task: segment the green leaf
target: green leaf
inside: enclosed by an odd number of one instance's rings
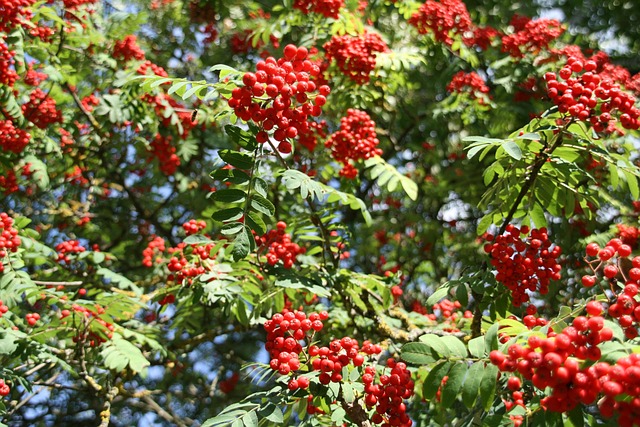
[[[484,362],[479,361],[470,366],[462,387],[462,395],[461,395],[463,403],[469,408],[473,408],[477,395],[478,397],[479,387],[483,376],[484,368]]]
[[[210,174],[211,178],[227,183],[227,182],[232,183],[238,185],[242,185],[250,183],[251,177],[247,173],[241,170],[237,169],[218,169]]]
[[[454,336],[446,336],[440,337],[440,341],[449,349],[452,356],[458,356],[456,357],[466,358],[468,355],[467,349],[463,343],[460,339]]]
[[[227,163],[239,169],[244,170],[250,170],[253,168],[255,160],[253,156],[247,154],[232,150],[224,149],[226,150],[220,150],[219,153],[220,157]]]
[[[547,226],[547,221],[542,207],[538,202],[534,202],[533,208],[530,212],[531,219],[532,219],[535,226],[539,229]]]
[[[501,146],[506,152],[509,156],[516,160],[521,160],[523,155],[521,149],[518,144],[514,141],[510,140],[506,140]]]
[[[479,394],[480,400],[484,408],[488,411],[493,404],[493,399],[495,394],[497,381],[498,369],[496,366],[490,364],[485,367],[480,386],[480,392]]]
[[[425,365],[430,364],[436,361],[436,359],[432,350],[432,346],[425,343],[415,342],[405,344],[402,348],[401,353],[402,359],[409,363],[417,365]]]
[[[399,183],[407,195],[412,200],[416,200],[418,195],[418,187],[416,183],[409,178],[402,174],[393,166],[388,163],[381,156],[376,156],[365,160],[365,167],[370,168],[370,172],[372,179],[377,179],[376,183],[380,188],[387,184],[387,191],[394,191],[397,187]]]
[[[498,330],[500,326],[496,321],[489,329],[484,337],[485,341],[485,347],[487,351],[498,350],[499,346],[498,339]]]
[[[245,221],[247,225],[259,235],[265,234],[267,230],[266,226],[264,222],[259,215],[254,212],[249,212],[245,218]]]
[[[104,359],[105,366],[109,369],[121,372],[128,367],[135,372],[141,372],[150,364],[139,349],[128,341],[124,339],[119,335],[115,333],[114,337],[105,344],[101,354]]]
[[[284,418],[281,409],[276,405],[270,402],[263,407],[263,408],[258,411],[258,415],[263,418],[268,420],[274,423],[281,424],[284,422]]]
[[[467,371],[467,366],[466,362],[460,362],[453,365],[448,374],[448,378],[446,384],[445,384],[441,394],[441,405],[446,408],[450,406],[453,402],[460,391]]]
[[[426,306],[432,306],[444,298],[448,296],[449,292],[451,289],[449,285],[447,283],[438,288],[431,296],[427,299]]]
[[[481,219],[478,225],[477,231],[477,235],[480,235],[484,234],[493,223],[493,220],[492,213],[488,213]]]
[[[238,189],[223,189],[213,193],[211,197],[213,200],[225,203],[243,203],[246,199],[246,195],[245,191]]]
[[[486,356],[485,345],[485,341],[484,337],[480,336],[469,340],[468,345],[469,353],[473,356],[478,358],[482,358]]]
[[[186,237],[183,241],[185,244],[190,245],[205,244],[214,243],[216,242],[207,237],[203,235],[197,234],[193,234],[195,235],[190,235]]]
[[[262,213],[268,217],[273,217],[275,213],[275,206],[267,199],[258,194],[254,194],[251,199],[251,208],[258,212]]]
[[[95,272],[100,276],[109,281],[117,284],[118,288],[123,289],[127,289],[131,290],[137,294],[135,295],[142,295],[142,289],[129,279],[126,277],[105,267],[101,267]]]
[[[448,358],[451,354],[450,350],[445,343],[438,335],[432,334],[426,334],[419,337],[419,340],[423,343],[429,346],[439,355],[444,358]]]
[[[226,224],[221,228],[220,232],[222,235],[229,236],[233,236],[239,233],[243,230],[245,226],[243,223],[239,222],[236,222],[238,221]]]
[[[433,367],[427,376],[424,382],[423,387],[423,397],[428,400],[432,399],[436,394],[441,385],[442,379],[447,375],[453,364],[452,362],[446,361],[442,361],[442,362]]]
[[[251,252],[255,249],[256,245],[255,239],[252,234],[250,228],[245,225],[244,224],[242,229],[236,236],[233,242],[232,254],[234,261],[238,261],[244,258]]]
[[[236,221],[243,217],[244,211],[241,207],[234,207],[220,210],[215,212],[210,217],[216,221],[222,222],[231,221]]]
[[[626,179],[629,190],[633,199],[633,200],[637,200],[640,196],[640,190],[638,184],[638,178],[632,173],[627,170],[623,170],[624,175]]]
[[[41,160],[36,157],[32,155],[28,155],[24,157],[23,162],[31,164],[31,168],[32,173],[30,181],[35,182],[40,189],[44,190],[48,188],[50,182],[47,167]]]

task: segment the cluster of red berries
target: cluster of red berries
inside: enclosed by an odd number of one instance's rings
[[[339,36],[333,36],[331,40],[324,44],[325,54],[327,61],[335,60],[336,64],[343,74],[356,83],[361,85],[369,82],[370,76],[376,65],[376,53],[390,52],[386,44],[377,33],[366,32],[358,36],[345,35]]]
[[[13,67],[15,62],[14,58],[15,52],[10,50],[6,44],[0,40],[0,84],[3,84],[12,87],[19,77]],[[2,24],[2,19],[0,16],[0,28]]]
[[[148,60],[146,60],[139,66],[136,72],[141,75],[146,75],[149,70],[151,70],[152,74],[162,77],[168,77],[168,73],[162,67],[155,64]]]
[[[343,380],[342,369],[351,363],[356,368],[364,365],[366,355],[378,355],[383,351],[379,345],[366,341],[360,346],[358,341],[349,337],[335,339],[327,346],[310,345],[305,353],[300,340],[310,342],[314,333],[323,329],[322,321],[328,318],[328,312],[312,313],[308,316],[303,312],[286,310],[275,315],[263,325],[268,334],[265,346],[270,356],[270,367],[283,375],[295,374],[288,382],[289,390],[306,389],[309,385],[309,378],[302,376],[296,376],[295,372],[299,370],[302,363],[310,363],[310,369],[320,372],[317,380],[324,385]],[[364,384],[365,404],[370,408],[375,407],[375,413],[371,419],[372,423],[388,426],[411,426],[412,422],[407,415],[404,400],[412,396],[414,383],[411,379],[411,375],[404,363],[389,359],[386,366],[392,370],[389,374],[380,375],[376,383],[376,369],[372,366],[365,366],[361,379]],[[307,409],[309,413],[320,413],[319,409],[313,406],[309,398]]]
[[[220,391],[226,394],[232,392],[235,388],[240,378],[240,376],[238,372],[233,372],[233,374],[228,378],[219,382],[219,387]]]
[[[13,227],[14,220],[7,213],[3,212],[0,215],[0,259],[1,259],[7,256],[9,252],[16,252],[21,243],[21,239],[18,235],[18,230]],[[4,270],[3,262],[0,262],[0,273]]]
[[[640,381],[640,354],[632,354],[618,360],[614,366],[610,366],[606,363],[600,363],[595,366],[600,376],[599,380],[605,397],[597,403],[601,414],[605,417],[610,418],[617,415],[617,425],[624,427],[630,427],[640,425],[640,390],[638,386],[638,381]]]
[[[0,15],[0,32],[11,33],[12,29],[23,24],[27,20],[31,18],[32,14],[29,8],[38,1],[36,0],[4,0],[2,6],[2,15]]]
[[[616,281],[619,276],[625,281],[625,287],[615,298],[608,308],[608,314],[618,321],[628,339],[635,339],[638,335],[638,326],[640,326],[640,304],[636,299],[640,282],[640,256],[634,257],[631,261],[631,267],[626,273],[620,268],[621,260],[629,257],[632,252],[632,248],[617,237],[609,241],[605,247],[601,249],[597,243],[591,243],[587,245],[586,252],[589,257],[598,257],[593,261],[587,261],[594,274],[582,276],[582,284],[586,287],[591,287],[595,285],[598,279],[597,275],[600,271],[610,281]]]
[[[486,94],[489,92],[489,88],[485,83],[481,76],[475,72],[465,73],[463,70],[454,75],[451,81],[447,86],[447,91],[454,93],[468,93],[472,99],[478,98],[480,94]]]
[[[640,231],[637,227],[624,224],[617,224],[616,226],[618,230],[617,237],[621,239],[623,243],[628,245],[634,249],[638,247],[638,240],[640,237]]]
[[[198,220],[192,219],[182,224],[183,229],[184,229],[186,234],[189,235],[197,234],[199,232],[205,229],[207,224],[204,220]]]
[[[564,29],[559,21],[552,19],[542,19],[532,20],[527,17],[516,15],[512,19],[511,24],[514,28],[515,33],[502,36],[502,51],[507,53],[514,58],[522,58],[526,52],[537,53],[541,50],[546,49],[551,42],[559,37],[564,31]]]
[[[450,47],[454,41],[451,35],[459,35],[464,37],[465,33],[470,32],[472,25],[471,19],[465,4],[459,0],[445,0],[439,1],[427,0],[411,17],[407,22],[417,28],[418,32],[421,34],[433,33],[436,41],[444,43]]]
[[[14,126],[13,122],[9,120],[0,120],[0,149],[3,151],[9,151],[17,154],[21,153],[30,141],[31,135],[27,132]]]
[[[1,397],[5,397],[10,394],[11,389],[10,389],[9,385],[5,383],[4,379],[0,379],[0,395]]]
[[[582,121],[589,121],[597,132],[605,131],[610,123],[614,120],[613,113],[619,112],[619,121],[623,128],[636,130],[640,128],[640,109],[635,107],[636,100],[634,96],[622,90],[619,84],[608,78],[604,78],[596,72],[597,66],[596,62],[591,60],[585,62],[575,57],[570,57],[565,65],[557,75],[551,72],[544,74],[548,89],[547,94],[556,105],[561,113],[566,113]]]
[[[144,52],[137,43],[137,37],[134,35],[128,35],[123,39],[116,42],[113,49],[113,57],[116,59],[120,59],[124,61],[135,60],[145,60],[145,54]]]
[[[282,313],[275,313],[270,320],[265,321],[264,328],[267,333],[265,348],[270,356],[270,367],[283,375],[287,375],[291,372],[297,371],[300,367],[300,362],[299,357],[303,349],[299,341],[307,338],[307,332],[312,334],[321,330],[324,326],[322,321],[328,319],[328,313],[326,312],[307,314],[301,311],[290,311],[286,310]],[[300,378],[297,383],[300,389],[308,387],[308,379],[301,384]]]
[[[265,235],[256,238],[257,244],[263,248],[268,247],[266,256],[269,265],[274,266],[281,260],[285,269],[291,269],[298,255],[306,253],[306,249],[291,241],[291,236],[286,231],[287,224],[281,220],[276,224],[276,229],[268,231]]]
[[[158,263],[162,262],[162,258],[156,255],[158,255],[166,250],[164,238],[158,236],[154,236],[148,244],[146,248],[142,252],[142,264],[146,267],[151,267],[154,262]],[[154,261],[154,256],[157,256]]]
[[[25,118],[33,123],[37,127],[41,129],[45,129],[51,124],[63,122],[63,117],[61,111],[57,109],[56,101],[38,87],[29,95],[29,101],[22,106],[22,110]]]
[[[86,307],[75,304],[71,307],[73,311],[81,315],[84,320],[84,324],[85,328],[72,338],[73,343],[84,342],[88,342],[91,347],[96,347],[100,345],[113,337],[114,325],[102,319],[101,316],[106,312],[105,308],[100,305],[96,304],[93,311]]]
[[[65,8],[72,9],[76,9],[81,6],[87,4],[92,4],[97,2],[99,0],[63,0],[63,5],[64,3]]]
[[[428,308],[417,300],[414,301],[411,306],[411,311],[422,314],[430,320],[444,325],[443,330],[447,332],[457,332],[461,329],[459,329],[458,321],[461,319],[469,319],[473,317],[473,313],[467,309],[462,312],[462,304],[458,301],[451,301],[448,299],[444,299],[441,301],[433,305],[430,313]]]
[[[516,372],[524,378],[531,381],[536,388],[544,390],[548,387],[552,388],[551,394],[541,400],[541,404],[548,410],[556,412],[568,412],[581,403],[588,405],[595,401],[600,390],[599,373],[597,368],[601,363],[581,369],[581,360],[598,361],[601,357],[601,351],[597,344],[612,340],[613,331],[604,326],[603,308],[600,303],[591,300],[586,307],[589,317],[581,316],[575,318],[571,326],[566,327],[559,334],[549,330],[546,339],[535,334],[528,337],[527,345],[513,344],[509,346],[506,355],[497,350],[492,351],[489,356],[491,362],[503,372]],[[508,382],[512,391],[519,389],[520,379]]]
[[[327,346],[320,347],[312,344],[309,348],[309,356],[311,359],[311,366],[313,370],[321,372],[318,379],[321,384],[327,385],[331,382],[338,382],[342,381],[342,368],[348,364],[352,364],[357,367],[364,365],[365,359],[361,352],[369,355],[381,353],[381,349],[378,345],[373,345],[369,342],[365,342],[362,348],[360,348],[358,341],[346,336],[340,339],[335,339]]]
[[[299,144],[303,146],[312,153],[315,149],[315,148],[320,140],[325,140],[327,136],[327,124],[325,120],[318,122],[312,121],[308,122],[308,128],[304,131],[300,131],[298,136],[298,140]]]
[[[367,159],[382,154],[382,150],[377,147],[379,143],[375,128],[375,123],[366,112],[354,109],[348,109],[346,116],[341,119],[340,125],[340,129],[329,137],[325,143],[326,147],[331,149],[331,155],[337,161],[344,165],[339,175],[354,179],[357,175],[357,171],[351,162],[362,159]]]
[[[33,63],[28,64],[28,69],[23,80],[25,84],[32,86],[39,86],[42,82],[48,78],[48,74],[37,71],[33,67]]]
[[[85,252],[86,248],[80,244],[78,240],[72,240],[64,241],[56,245],[55,249],[58,254],[58,262],[70,263],[71,261],[69,254],[75,254]]]
[[[528,291],[538,291],[542,294],[546,294],[551,280],[559,280],[561,276],[561,266],[557,263],[557,259],[561,253],[561,249],[558,245],[551,248],[552,243],[548,238],[546,228],[534,229],[529,233],[529,227],[525,226],[518,228],[511,224],[506,227],[506,233],[496,237],[488,233],[484,237],[488,243],[484,245],[484,251],[491,255],[491,265],[497,269],[496,281],[504,284],[511,292],[514,306],[518,307],[523,303],[529,301]],[[525,240],[521,239],[521,234],[528,235]]]
[[[548,324],[548,320],[543,317],[536,317],[537,309],[535,305],[531,304],[526,308],[525,315],[522,320],[523,324],[529,329],[532,329],[537,326],[542,327]]]
[[[8,306],[5,305],[1,299],[0,301],[0,319],[8,310]],[[2,271],[1,269],[0,271]]]
[[[305,14],[311,12],[320,14],[328,18],[332,18],[337,19],[339,16],[339,11],[345,4],[344,0],[294,0],[293,8],[300,10]]]
[[[403,399],[409,399],[413,394],[414,383],[411,378],[411,374],[407,368],[406,364],[402,362],[398,362],[392,358],[387,359],[387,367],[391,369],[389,374],[380,375],[379,380],[380,384],[374,384],[373,381],[376,369],[368,365],[365,369],[365,373],[362,377],[362,380],[365,385],[365,404],[369,407],[375,406],[375,413],[372,417],[371,421],[375,424],[383,424],[383,426],[389,426],[410,427],[413,423],[406,413],[406,406]]]
[[[19,189],[15,172],[12,170],[8,170],[5,175],[0,175],[0,188],[4,189],[3,193],[7,195],[18,191]]]
[[[279,143],[278,150],[283,153],[290,153],[292,148],[287,139],[296,138],[300,132],[306,132],[309,126],[307,120],[310,115],[318,117],[330,91],[328,85],[317,88],[315,82],[309,79],[319,74],[319,67],[307,59],[308,51],[305,47],[298,47],[288,44],[284,49],[284,58],[277,59],[270,57],[257,63],[255,73],[248,72],[242,77],[243,85],[234,89],[228,103],[238,117],[245,121],[254,121],[260,129],[255,138],[260,144],[269,141],[269,132],[273,131],[273,138]]]
[[[40,319],[40,314],[36,313],[29,313],[27,314],[26,314],[25,318],[27,322],[30,326],[34,326]]]
[[[172,136],[163,136],[162,134],[158,133],[150,144],[149,147],[150,160],[155,157],[159,162],[159,168],[165,175],[170,176],[175,174],[181,163],[179,156],[177,154],[177,149],[172,143]]]

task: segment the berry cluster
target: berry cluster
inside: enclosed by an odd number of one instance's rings
[[[628,427],[640,425],[640,390],[638,387],[638,381],[640,381],[640,354],[632,354],[617,360],[615,365],[611,366],[606,363],[600,363],[595,366],[600,376],[599,380],[605,397],[597,403],[601,414],[605,417],[610,418],[617,415],[617,425],[624,427]]]
[[[542,294],[546,294],[551,280],[559,280],[561,267],[556,260],[561,253],[561,248],[557,246],[552,247],[545,228],[531,230],[530,235],[523,241],[520,234],[529,234],[529,228],[525,226],[518,228],[510,224],[506,228],[506,233],[500,236],[495,237],[489,234],[485,235],[485,240],[490,243],[484,244],[484,251],[491,255],[491,265],[495,267],[497,271],[496,280],[502,283],[512,292],[513,306],[518,307],[523,303],[529,301],[528,291],[538,291]]]
[[[191,111],[167,94],[161,94],[154,96],[149,94],[145,94],[142,99],[153,107],[157,116],[161,121],[162,127],[167,128],[175,127],[182,138],[186,137],[196,124],[191,118]],[[176,116],[179,123],[176,123]],[[170,114],[166,113],[170,110]]]
[[[31,6],[37,2],[37,0],[3,0],[2,5],[2,14],[0,14],[0,32],[11,33],[12,29],[23,24],[27,20],[31,18],[32,14],[29,8]]]
[[[300,10],[305,14],[312,12],[320,14],[328,18],[338,19],[340,10],[345,4],[344,0],[294,0],[293,8]]]
[[[637,227],[624,224],[615,224],[618,230],[617,237],[621,239],[623,243],[629,245],[632,249],[636,249],[638,246],[638,240],[640,237],[640,231]]]
[[[0,301],[0,319],[8,310],[8,306],[5,305],[1,299]]]
[[[356,83],[361,85],[369,82],[370,76],[376,65],[376,53],[381,52],[389,52],[387,45],[378,34],[366,32],[358,36],[343,35],[341,36],[333,36],[329,42],[325,43],[323,47],[326,52],[326,57],[327,61],[335,60],[338,67],[347,77]]]
[[[420,8],[418,12],[414,13],[408,21],[410,25],[415,26],[420,34],[433,33],[436,41],[444,43],[450,47],[454,41],[451,35],[459,35],[464,37],[465,33],[470,32],[472,25],[471,19],[465,4],[460,0],[443,0],[438,2],[431,0],[427,0]]]
[[[166,249],[165,245],[165,241],[162,237],[154,236],[152,240],[148,243],[147,247],[143,251],[143,257],[142,264],[146,267],[152,267],[154,261],[153,257],[159,253],[163,253]],[[162,260],[159,256],[155,260],[156,263],[160,263]]]
[[[233,372],[233,374],[228,378],[219,382],[219,387],[220,391],[226,394],[232,392],[235,388],[240,378],[240,376],[238,372]]]
[[[559,21],[552,19],[543,19],[531,20],[527,17],[516,15],[512,19],[511,24],[514,28],[515,33],[502,36],[502,51],[507,53],[514,58],[522,58],[527,51],[535,54],[541,50],[548,48],[549,44],[563,33],[564,29]]]
[[[382,154],[382,150],[377,147],[379,143],[375,129],[375,123],[366,112],[354,109],[348,109],[346,116],[341,119],[340,128],[337,132],[331,134],[325,143],[326,147],[331,149],[331,155],[337,161],[344,165],[339,175],[354,179],[357,175],[357,171],[351,162],[362,159],[367,159]]]
[[[34,326],[40,319],[40,314],[36,313],[29,313],[27,314],[26,314],[25,318],[27,322],[30,326]]]
[[[3,151],[9,151],[17,154],[21,153],[31,140],[31,135],[27,132],[14,126],[13,122],[9,120],[0,120],[0,149]]]
[[[145,60],[145,54],[144,52],[137,43],[137,37],[134,35],[128,35],[123,39],[116,42],[113,49],[113,57],[116,59],[120,59],[124,61],[135,60]]]
[[[9,252],[16,252],[21,243],[21,239],[18,235],[18,230],[13,227],[14,220],[7,213],[3,212],[0,215],[0,259],[6,257]],[[0,273],[4,270],[3,262],[0,262]]]
[[[328,318],[328,312],[312,313],[307,316],[304,312],[298,311],[286,311],[283,313],[277,313],[264,323],[264,328],[267,333],[265,348],[270,356],[270,367],[283,375],[287,375],[291,372],[297,371],[300,367],[300,362],[299,357],[302,352],[302,346],[299,341],[307,338],[307,332],[313,333],[322,330],[323,326],[322,321]],[[308,379],[301,385],[299,379],[297,385],[301,388],[308,386]]]
[[[80,244],[78,240],[67,240],[69,241],[64,241],[56,245],[55,249],[58,254],[58,262],[64,262],[68,264],[72,261],[68,254],[75,254],[85,252],[86,248]]]
[[[36,87],[40,85],[42,81],[46,80],[49,76],[45,73],[39,72],[33,68],[33,63],[28,64],[28,69],[23,80],[25,84]]]
[[[461,319],[469,319],[473,317],[473,313],[467,309],[462,312],[462,304],[458,301],[451,301],[448,299],[444,299],[433,305],[431,309],[431,313],[429,313],[429,309],[416,300],[412,303],[411,311],[422,314],[430,320],[444,325],[443,330],[447,332],[459,332],[458,321]]]
[[[12,170],[8,170],[5,175],[0,175],[0,188],[4,188],[4,194],[10,194],[18,191],[19,189],[15,172]]]
[[[183,229],[184,229],[186,234],[189,235],[197,234],[200,231],[205,229],[207,224],[204,220],[198,220],[192,219],[182,224]]]
[[[162,67],[155,64],[148,60],[146,60],[139,66],[136,72],[141,75],[146,75],[147,71],[151,70],[152,74],[163,77],[168,77],[168,73]]]
[[[566,113],[582,121],[589,121],[597,132],[604,132],[614,119],[613,113],[619,112],[619,121],[623,128],[636,130],[640,128],[640,109],[635,107],[635,97],[621,89],[620,85],[596,72],[597,62],[590,60],[585,62],[575,57],[570,57],[565,65],[557,75],[551,72],[544,74],[548,89],[547,94],[556,105],[561,113]]]
[[[38,87],[29,95],[29,101],[22,106],[22,110],[25,118],[32,122],[37,127],[41,129],[47,128],[50,124],[63,122],[62,113],[56,107],[56,101]]]
[[[84,321],[82,324],[85,328],[79,331],[72,339],[73,343],[84,342],[88,342],[91,347],[96,347],[100,345],[113,337],[114,325],[102,319],[101,317],[105,312],[105,308],[97,304],[94,306],[94,310],[75,304],[71,307],[74,312],[79,314]]]
[[[15,62],[14,57],[15,52],[9,50],[8,46],[0,38],[0,84],[3,84],[12,87],[19,77],[13,67]],[[0,28],[2,24],[2,19],[0,16]]]
[[[5,397],[10,394],[11,389],[10,389],[9,385],[5,383],[4,379],[0,379],[0,395],[1,397]]]
[[[609,241],[605,247],[601,249],[596,243],[587,244],[586,251],[588,257],[596,257],[595,261],[587,261],[594,274],[582,276],[582,284],[586,287],[593,287],[597,282],[600,271],[611,282],[617,281],[619,276],[625,282],[625,286],[622,291],[614,296],[608,309],[608,314],[619,323],[628,339],[633,339],[637,337],[640,324],[640,304],[636,299],[640,282],[640,257],[636,256],[631,261],[631,268],[626,272],[621,268],[623,261],[627,261],[632,252],[632,248],[617,237]]]
[[[168,176],[174,175],[181,162],[179,157],[176,153],[177,151],[176,147],[172,144],[172,136],[163,136],[162,134],[158,133],[150,144],[149,149],[149,155],[150,153],[149,161],[155,157],[159,162],[159,167],[161,172]]]
[[[266,256],[268,264],[272,266],[276,265],[281,260],[285,269],[291,269],[298,255],[306,253],[306,249],[291,241],[291,236],[285,232],[287,225],[284,221],[279,221],[275,230],[271,230],[261,237],[256,237],[257,244],[263,248],[268,247]]]
[[[391,369],[390,374],[384,374],[379,377],[380,384],[373,384],[373,375],[375,375],[375,368],[367,366],[362,379],[365,384],[365,404],[369,407],[375,406],[375,413],[372,417],[371,421],[375,424],[381,424],[391,426],[410,427],[413,422],[406,413],[406,406],[403,399],[409,399],[413,394],[414,383],[411,378],[411,374],[404,363],[391,358],[387,360],[387,367]],[[371,381],[367,375],[372,376]]]
[[[307,130],[300,132],[298,136],[298,141],[300,145],[301,145],[311,152],[313,152],[319,140],[325,140],[327,136],[327,124],[325,120],[318,122],[312,121],[308,122],[308,126]]]
[[[447,86],[447,91],[454,93],[468,93],[471,98],[474,99],[478,98],[482,94],[486,94],[489,92],[489,88],[485,83],[481,76],[475,72],[465,73],[463,70],[454,75],[451,81]]]
[[[64,7],[70,9],[76,9],[81,6],[87,4],[92,4],[97,2],[99,0],[63,0]]]
[[[265,347],[270,356],[270,367],[283,375],[294,373],[288,384],[289,390],[306,389],[309,385],[309,378],[295,374],[303,364],[309,364],[311,370],[319,371],[318,382],[323,385],[342,381],[343,368],[352,364],[354,369],[362,367],[365,363],[365,356],[379,355],[383,349],[378,345],[365,340],[361,347],[357,340],[347,337],[332,340],[328,346],[309,345],[306,352],[300,341],[311,342],[314,334],[324,328],[322,321],[328,318],[328,312],[312,313],[308,316],[303,312],[285,310],[281,313],[274,314],[264,325],[267,335]],[[365,366],[361,378],[364,388],[364,404],[370,408],[375,407],[375,412],[371,419],[372,423],[388,426],[411,426],[412,422],[406,414],[404,399],[412,397],[414,384],[405,364],[389,358],[386,366],[391,369],[390,374],[381,374],[376,382],[376,368],[372,366]],[[312,414],[321,412],[308,401],[308,412]]]
[[[544,391],[548,386],[552,389],[551,394],[542,399],[541,404],[548,410],[556,412],[568,412],[581,403],[588,405],[595,401],[600,390],[599,374],[596,368],[600,364],[581,369],[580,360],[598,361],[602,355],[598,344],[611,340],[614,332],[604,326],[604,318],[600,316],[603,310],[601,304],[591,301],[587,306],[588,317],[582,316],[575,318],[572,324],[557,334],[550,329],[546,338],[530,334],[526,345],[513,344],[508,347],[507,355],[497,350],[492,351],[489,356],[491,362],[503,372],[516,372],[524,378],[531,381],[536,388]],[[519,380],[511,380],[511,390],[518,389]]]
[[[255,73],[248,72],[242,77],[243,85],[234,89],[228,103],[238,117],[245,121],[254,121],[260,129],[255,138],[260,144],[269,141],[269,132],[273,130],[273,138],[279,143],[278,150],[283,153],[290,153],[292,148],[287,139],[293,139],[301,132],[306,132],[308,128],[308,115],[319,116],[330,90],[328,86],[317,87],[310,78],[319,74],[319,67],[307,59],[308,51],[305,47],[298,47],[288,44],[284,49],[284,58],[277,59],[270,57],[257,63]]]

